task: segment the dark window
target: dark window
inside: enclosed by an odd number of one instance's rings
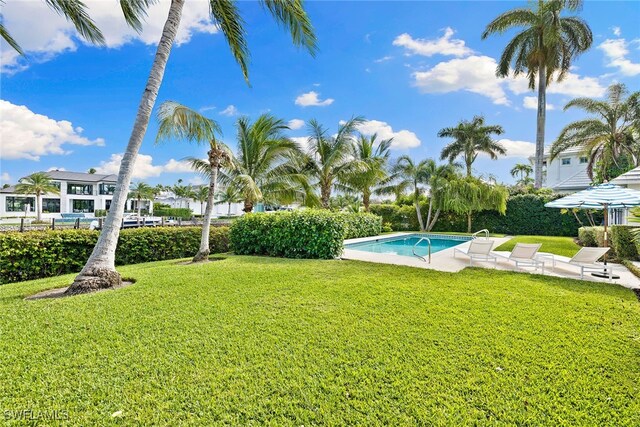
[[[75,184],[68,184],[67,187],[67,194],[86,195],[92,195],[93,193],[93,185]]]
[[[42,212],[45,213],[60,213],[60,199],[47,198],[43,198],[42,201]]]
[[[580,157],[580,164],[584,164],[588,163],[588,157]]]
[[[25,212],[25,205],[29,203],[29,211],[34,212],[35,210],[35,197],[19,197],[8,196],[6,199],[6,212]]]
[[[99,184],[99,194],[102,195],[112,195],[114,194],[116,185],[114,184],[108,184],[102,183],[104,184]]]
[[[571,159],[569,158],[562,158],[561,160],[561,164],[564,165],[570,165],[571,163]]]
[[[109,211],[108,210],[110,209],[111,201],[112,200],[106,200],[105,203],[105,210]]]
[[[94,212],[94,201],[92,200],[83,200],[73,199],[72,202],[73,213],[90,213]]]
[[[58,189],[59,191],[61,187],[61,183],[57,181],[52,181],[51,184],[52,185]]]

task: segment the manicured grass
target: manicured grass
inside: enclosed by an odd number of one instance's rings
[[[511,251],[516,244],[517,243],[542,243],[540,251],[568,257],[571,257],[580,250],[580,246],[575,243],[573,237],[541,236],[515,236],[515,237],[496,248],[497,251]]]
[[[70,425],[496,425],[640,425],[640,304],[631,291],[618,286],[483,269],[468,269],[456,274],[360,262],[290,260],[256,257],[233,257],[204,265],[179,265],[170,261],[121,267],[121,273],[138,281],[128,288],[63,299],[23,301],[24,295],[69,283],[71,276],[0,286],[0,407],[4,410],[68,410]],[[121,418],[110,416],[122,410]]]

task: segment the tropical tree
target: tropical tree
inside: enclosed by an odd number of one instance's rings
[[[441,160],[447,159],[450,163],[454,162],[456,158],[461,157],[466,167],[467,178],[472,176],[472,164],[480,153],[484,153],[489,155],[491,159],[497,159],[499,155],[505,155],[507,150],[498,142],[491,138],[492,135],[500,135],[504,133],[503,127],[496,125],[486,125],[485,120],[483,116],[475,116],[471,121],[463,120],[459,122],[457,126],[445,128],[441,129],[438,133],[438,137],[445,138],[453,138],[454,141],[445,146],[441,152]]]
[[[222,176],[225,185],[233,185],[243,193],[244,212],[251,212],[257,202],[262,201],[275,204],[281,203],[286,204],[295,201],[306,201],[313,197],[313,192],[302,169],[302,163],[303,153],[296,143],[286,137],[283,132],[289,129],[284,121],[269,114],[262,114],[253,123],[246,117],[241,117],[237,122],[237,138],[238,148],[233,169],[227,168]]]
[[[129,198],[136,200],[136,204],[138,213],[138,217],[141,217],[142,204],[142,200],[153,200],[154,196],[156,195],[155,188],[141,181],[132,184],[128,195]]]
[[[227,215],[230,216],[231,214],[231,205],[235,203],[239,203],[243,201],[243,196],[239,189],[232,185],[227,185],[224,190],[217,193],[217,199],[216,204],[228,204],[228,210]]]
[[[522,163],[517,163],[510,171],[511,177],[515,178],[519,176],[518,184],[526,185],[530,183],[530,179],[529,177],[533,170],[532,166],[530,164]]]
[[[128,190],[133,174],[136,158],[147,128],[163,77],[167,62],[178,31],[185,0],[171,0],[169,11],[157,49],[152,67],[142,95],[129,141],[121,163],[112,203],[102,231],[91,255],[80,273],[66,292],[68,294],[77,294],[115,286],[121,283],[121,277],[115,269],[115,253]],[[245,23],[235,0],[209,0],[210,15],[225,38],[234,57],[247,81],[249,50],[246,38]],[[313,55],[316,50],[316,38],[310,21],[301,0],[278,1],[274,0],[261,0],[265,10],[273,17],[275,21],[289,31],[295,45],[304,47]],[[142,28],[141,18],[145,16],[148,6],[152,4],[152,0],[120,1],[127,23],[138,30]],[[73,5],[77,8],[83,5],[80,1],[52,0],[48,4],[60,4],[61,9]]]
[[[162,104],[158,112],[159,129],[156,141],[158,142],[170,139],[184,140],[201,144],[208,144],[207,160],[191,157],[186,159],[194,170],[200,172],[209,179],[209,185],[193,192],[192,198],[201,202],[201,213],[203,201],[207,201],[203,219],[200,247],[192,262],[207,261],[210,253],[209,244],[210,226],[218,183],[218,176],[221,168],[233,166],[231,151],[225,144],[217,140],[216,135],[221,133],[219,126],[216,122],[185,106],[172,101],[167,101]]]
[[[403,155],[398,158],[390,171],[395,183],[387,186],[380,189],[380,192],[399,195],[403,194],[407,191],[411,191],[411,198],[415,206],[417,217],[421,231],[425,231],[425,228],[420,207],[420,199],[425,189],[428,178],[428,167],[429,159],[416,163],[407,155]]]
[[[535,188],[541,188],[543,176],[544,136],[546,113],[546,87],[555,78],[558,82],[563,80],[569,72],[573,59],[590,48],[593,40],[592,32],[586,22],[575,16],[561,16],[564,11],[577,11],[581,9],[582,0],[539,0],[530,3],[530,7],[513,9],[502,14],[489,23],[482,35],[482,40],[495,33],[501,34],[513,28],[523,29],[505,47],[497,67],[496,74],[500,77],[516,76],[526,73],[530,89],[535,89],[537,76],[538,101],[536,139],[535,174]]]
[[[41,221],[42,205],[42,195],[50,193],[53,194],[59,194],[59,188],[54,185],[46,173],[42,172],[32,173],[30,176],[21,179],[15,187],[16,194],[31,194],[35,195],[36,205],[36,217],[37,221]]]
[[[432,159],[426,159],[424,166],[424,179],[429,188],[429,204],[427,216],[427,220],[425,226],[426,231],[431,231],[437,220],[442,210],[445,210],[445,194],[449,181],[456,178],[458,173],[459,165],[454,163],[443,164],[439,165]]]
[[[342,189],[352,193],[357,193],[362,195],[362,203],[366,212],[369,212],[370,200],[371,195],[377,190],[389,182],[390,176],[387,170],[387,164],[390,154],[390,149],[393,139],[377,140],[377,134],[370,136],[360,135],[351,146],[351,166],[349,171],[341,177],[342,185]]]
[[[597,100],[589,98],[575,98],[565,105],[564,110],[577,107],[594,116],[585,119],[576,121],[565,126],[551,148],[550,159],[554,159],[562,152],[570,148],[581,148],[588,158],[587,171],[590,178],[594,180],[594,172],[603,181],[607,181],[635,166],[640,166],[640,142],[635,128],[638,118],[638,106],[640,102],[640,90],[629,95],[625,85],[617,83],[610,86],[607,91],[607,96],[605,100]],[[618,172],[614,177],[612,173],[616,168]]]
[[[329,209],[332,190],[338,181],[344,181],[347,175],[354,172],[355,163],[353,158],[354,150],[354,135],[358,125],[362,123],[364,119],[360,117],[354,117],[340,125],[335,135],[328,135],[328,130],[313,118],[308,124],[309,133],[308,142],[308,158],[306,169],[309,175],[318,182],[320,190],[320,201],[322,208]],[[365,168],[362,164],[358,164],[364,173]]]
[[[209,191],[209,187],[203,185],[194,190],[194,200],[198,201],[200,204],[200,210],[201,214],[204,213],[205,202],[209,201],[208,200]],[[204,216],[206,217],[206,213]]]
[[[178,207],[182,209],[182,203],[184,199],[188,199],[191,191],[188,185],[182,185],[183,180],[178,178],[177,183],[170,187],[171,190],[174,194],[178,203]]]
[[[444,198],[443,203],[445,209],[458,213],[467,215],[467,232],[471,234],[472,228],[472,216],[474,212],[485,210],[496,210],[502,214],[506,213],[506,202],[508,197],[508,193],[507,189],[500,185],[495,185],[487,183],[476,177],[463,176],[459,176],[454,179],[449,179],[445,187],[442,192]]]
[[[88,173],[90,174],[94,174],[98,171],[94,168],[90,168],[89,170],[88,168]]]

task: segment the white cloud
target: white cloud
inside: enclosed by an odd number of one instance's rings
[[[301,106],[305,107],[310,106],[326,106],[330,105],[335,101],[331,97],[324,100],[320,100],[318,92],[311,91],[300,95],[295,99],[295,104]]]
[[[219,114],[231,117],[238,115],[239,113],[238,109],[233,105],[228,105],[225,109],[220,112]]]
[[[607,67],[616,68],[622,75],[629,76],[634,76],[640,74],[640,63],[635,63],[628,59],[627,56],[629,52],[628,48],[629,44],[625,39],[607,39],[597,47],[602,50],[607,58]]]
[[[537,96],[525,96],[523,100],[523,104],[524,108],[537,110],[538,107]],[[555,106],[547,102],[546,105],[546,110],[554,110]]]
[[[613,34],[618,37],[621,36],[621,28],[616,26],[615,25],[612,29]]]
[[[401,149],[414,148],[420,146],[421,142],[415,133],[408,130],[404,130],[394,131],[388,123],[376,120],[367,120],[357,127],[359,132],[365,135],[370,135],[377,134],[379,140],[393,138],[391,146],[392,149]]]
[[[188,183],[192,185],[197,185],[197,186],[205,184],[206,182],[201,176],[197,175],[188,180]]]
[[[451,38],[455,32],[452,28],[448,27],[444,29],[444,35],[436,39],[415,39],[407,33],[397,36],[393,42],[393,46],[401,46],[408,50],[410,54],[420,55],[429,57],[437,54],[442,55],[461,57],[473,54],[473,51],[465,45],[465,41],[460,39],[453,39]]]
[[[138,154],[135,161],[133,179],[144,179],[150,177],[160,176],[163,172],[168,173],[180,173],[193,172],[185,161],[177,161],[171,158],[165,165],[154,165],[152,155]],[[117,153],[110,156],[109,160],[100,162],[100,165],[95,167],[96,173],[103,174],[118,174],[123,157],[123,153]]]
[[[1,59],[3,72],[11,73],[20,71],[28,67],[29,63],[46,61],[61,53],[76,50],[79,45],[86,42],[81,40],[72,24],[52,10],[43,1],[24,1],[22,2],[8,2],[2,6],[3,24],[28,55],[28,62],[21,58],[3,42]],[[138,41],[148,45],[155,45],[159,41],[168,13],[170,0],[161,0],[156,4],[150,6],[140,35],[127,26],[117,3],[101,0],[85,0],[89,14],[103,33],[107,48],[117,48],[127,43]],[[176,39],[177,44],[187,43],[195,33],[216,33],[219,29],[210,21],[207,1],[195,1],[183,9],[180,27]],[[38,31],[33,31],[36,24]]]
[[[535,143],[525,141],[513,140],[504,138],[506,139],[500,139],[498,142],[504,146],[507,151],[506,157],[526,158],[535,154]]]
[[[418,71],[413,73],[414,84],[422,93],[446,93],[460,91],[466,91],[479,94],[490,98],[494,104],[508,105],[509,102],[501,85],[501,81],[495,76],[496,62],[493,58],[486,56],[470,56],[463,59],[453,59],[449,61],[439,63],[428,71]]]
[[[18,159],[39,160],[41,156],[51,154],[68,154],[65,145],[104,145],[104,140],[99,138],[92,140],[81,135],[84,130],[80,127],[74,127],[71,122],[64,120],[57,121],[46,116],[35,113],[25,106],[16,105],[4,100],[0,100],[0,138],[2,142],[0,150],[0,158],[7,159]]]
[[[303,137],[290,137],[289,139],[295,142],[301,149],[305,150],[305,151],[309,149],[309,138],[305,136]]]
[[[210,111],[216,109],[216,107],[212,105],[210,106],[204,106],[199,109],[200,112],[203,113],[207,111]]]
[[[11,180],[11,178],[9,174],[10,173],[4,172],[0,175],[0,182],[5,183],[9,183]]]
[[[301,129],[304,125],[305,124],[304,120],[300,119],[293,119],[288,122],[289,129],[294,130]]]
[[[593,77],[581,76],[575,73],[568,72],[562,82],[557,82],[554,75],[554,80],[547,87],[547,94],[554,94],[565,95],[575,97],[602,97],[606,91],[606,87],[601,84],[598,78]],[[528,86],[528,79],[522,75],[515,78],[504,79],[512,92],[518,95],[531,92]]]
[[[379,58],[373,61],[376,63],[381,63],[386,62],[394,58],[392,57],[394,56],[386,56]]]

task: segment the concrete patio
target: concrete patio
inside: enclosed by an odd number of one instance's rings
[[[459,253],[454,259],[454,247],[431,254],[431,264],[416,257],[405,256],[383,253],[376,253],[350,249],[345,249],[341,258],[348,260],[354,260],[378,263],[398,265],[448,272],[458,272],[469,266],[469,259]],[[554,254],[555,262],[555,268],[550,262],[545,262],[544,275],[580,280],[580,268],[566,263],[570,258]],[[524,267],[516,268],[515,264],[506,260],[510,252],[494,251],[493,253],[499,256],[496,264],[492,261],[473,261],[473,267],[489,268],[534,274],[542,274],[540,269],[536,270],[532,267]],[[622,265],[610,263],[615,274],[619,275],[620,279],[614,279],[612,283],[631,289],[640,289],[640,279]],[[400,237],[416,233],[394,233],[382,236],[345,240],[344,244],[367,242],[382,238]],[[586,272],[583,280],[587,281],[609,283],[608,279],[595,277]],[[494,242],[494,249],[512,238],[510,235],[502,238],[493,237],[489,238]],[[471,242],[465,242],[455,247],[459,249],[466,250]]]

